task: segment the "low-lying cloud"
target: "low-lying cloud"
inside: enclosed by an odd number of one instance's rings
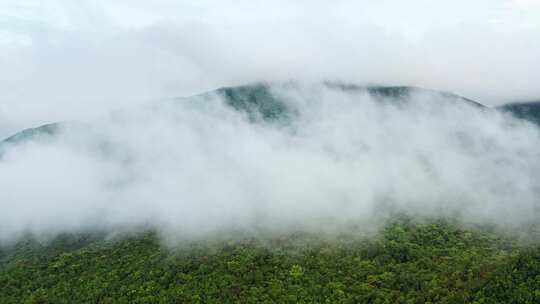
[[[148,225],[170,237],[197,238],[235,230],[250,233],[279,233],[298,230],[328,232],[353,224],[367,229],[393,211],[424,216],[451,216],[471,224],[491,224],[503,229],[514,228],[539,219],[540,167],[540,133],[538,127],[492,110],[479,108],[464,102],[449,102],[448,97],[425,93],[413,95],[408,103],[383,102],[373,99],[367,94],[352,94],[317,86],[306,85],[295,88],[277,86],[273,89],[297,115],[287,123],[253,122],[243,113],[230,108],[218,97],[156,102],[151,106],[134,107],[81,123],[66,124],[56,137],[20,144],[8,149],[0,162],[0,241],[10,241],[26,233],[44,236],[91,229],[131,229]]]
[[[50,0],[46,2],[31,0],[4,0],[0,7],[0,138],[24,128],[60,120],[81,120],[92,119],[110,111],[155,99],[189,95],[222,86],[257,81],[282,81],[292,79],[306,81],[337,80],[394,85],[412,85],[450,91],[491,105],[513,100],[540,96],[538,81],[540,77],[540,39],[540,7],[532,1],[492,0],[438,2],[418,0],[404,2],[388,1],[219,1],[211,0],[187,1],[159,0],[150,2],[117,0],[81,1]]]

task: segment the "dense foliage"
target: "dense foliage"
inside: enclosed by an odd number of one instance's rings
[[[388,225],[378,236],[365,239],[355,239],[348,236],[329,239],[307,234],[294,234],[284,237],[218,243],[184,242],[173,249],[161,245],[156,234],[151,232],[109,241],[98,235],[61,236],[46,244],[28,240],[10,248],[4,248],[0,254],[0,303],[540,303],[540,248],[520,245],[484,231],[464,230],[447,223],[415,223],[401,221]]]

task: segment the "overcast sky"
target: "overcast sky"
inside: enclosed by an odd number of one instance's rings
[[[263,80],[284,80],[295,79],[313,81],[332,79],[361,83],[413,85],[451,91],[491,105],[510,100],[540,97],[540,0],[475,0],[433,1],[424,0],[398,1],[381,0],[373,1],[247,1],[97,0],[93,1],[49,0],[2,0],[0,4],[0,134],[22,126],[63,119],[82,119],[106,111],[149,99],[192,94],[220,86]]]

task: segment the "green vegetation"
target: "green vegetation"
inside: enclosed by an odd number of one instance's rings
[[[155,233],[149,232],[112,241],[98,235],[75,236],[63,235],[46,244],[27,240],[0,252],[0,303],[540,303],[540,248],[521,245],[485,231],[465,230],[445,222],[416,223],[405,219],[387,225],[378,236],[366,239],[355,239],[349,236],[329,238],[300,233],[269,239],[250,239],[232,242],[183,242],[173,249],[161,246]]]
[[[279,121],[288,120],[291,110],[287,108],[286,104],[278,98],[272,94],[270,87],[268,85],[260,84],[255,84],[251,85],[217,89],[217,93],[221,95],[227,104],[236,110],[246,112],[251,120],[255,121],[261,118],[267,121]]]
[[[23,130],[5,139],[0,141],[0,160],[5,149],[7,149],[10,145],[14,145],[27,142],[32,141],[53,137],[58,131],[60,129],[61,123],[53,123],[40,126],[35,128],[31,128]]]
[[[261,83],[221,88],[215,91],[202,94],[198,96],[209,96],[209,94],[216,93],[223,98],[228,105],[239,111],[245,112],[252,121],[269,121],[288,122],[295,114],[294,109],[288,108],[287,104],[272,92],[272,85]],[[336,82],[326,82],[322,84],[329,89],[344,91],[352,94],[366,92],[377,101],[406,102],[413,92],[424,93],[442,97],[445,102],[464,102],[482,108],[483,105],[465,97],[446,92],[432,90],[407,86],[365,86]],[[0,157],[4,148],[10,145],[53,136],[58,133],[60,127],[65,123],[52,123],[33,128],[25,129],[0,142]],[[519,118],[524,119],[540,124],[540,101],[535,102],[507,104],[496,108],[499,110],[508,112]]]

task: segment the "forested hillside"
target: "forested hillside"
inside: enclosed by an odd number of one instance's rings
[[[45,244],[27,240],[2,251],[0,271],[0,303],[538,303],[540,299],[540,247],[515,242],[481,230],[464,230],[452,224],[441,221],[417,223],[408,219],[402,219],[388,224],[375,238],[357,239],[350,235],[327,238],[303,233],[293,234],[271,239],[247,239],[238,241],[204,242],[187,241],[175,246],[164,246],[153,231],[114,240],[106,240],[103,235],[63,235]]]

